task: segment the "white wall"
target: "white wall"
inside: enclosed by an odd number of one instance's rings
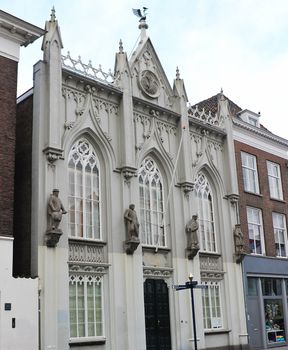
[[[34,350],[38,349],[38,279],[30,279],[18,278],[16,279],[12,277],[12,264],[13,242],[13,237],[0,237],[0,350]],[[11,304],[11,310],[5,310],[5,304]],[[12,318],[15,318],[15,328],[12,328]]]

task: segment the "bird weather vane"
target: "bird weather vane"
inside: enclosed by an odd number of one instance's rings
[[[146,19],[147,12],[148,8],[144,7],[143,6],[143,11],[140,10],[142,9],[132,9],[134,15],[138,17],[139,18],[140,18],[139,22],[143,20],[145,21]]]

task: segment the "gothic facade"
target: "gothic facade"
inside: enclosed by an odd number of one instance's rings
[[[103,350],[190,349],[195,339],[199,348],[244,348],[247,344],[247,336],[241,266],[235,253],[234,234],[237,217],[238,188],[232,128],[227,99],[221,94],[217,102],[219,110],[217,114],[207,113],[202,109],[190,107],[184,84],[177,69],[175,81],[171,87],[147,32],[148,27],[144,20],[140,22],[141,37],[137,48],[129,61],[121,43],[116,56],[114,73],[106,73],[71,57],[62,55],[62,39],[54,13],[46,24],[46,33],[43,39],[43,59],[34,66],[34,87],[18,100],[18,120],[31,125],[31,136],[22,140],[26,148],[28,183],[32,194],[31,201],[27,196],[21,201],[22,209],[31,213],[31,235],[29,223],[22,230],[31,259],[18,266],[18,273],[23,272],[39,278],[41,349],[87,348]],[[194,289],[197,338],[193,331],[191,303],[189,290],[177,291],[175,286],[187,282],[190,273],[199,288]]]

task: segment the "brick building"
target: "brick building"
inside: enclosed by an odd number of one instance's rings
[[[238,233],[243,233],[243,241],[240,246],[235,245],[235,259],[242,262],[244,286],[246,301],[246,308],[247,326],[249,338],[249,344],[251,348],[266,348],[287,345],[288,325],[287,301],[288,291],[288,256],[287,233],[288,197],[288,140],[284,139],[273,134],[260,123],[260,114],[247,110],[243,110],[229,99],[229,107],[230,115],[233,121],[233,133],[239,192],[238,209],[239,214],[238,221],[240,225]],[[198,107],[217,113],[217,100],[221,97],[221,93],[198,104]]]
[[[0,349],[26,349],[37,348],[38,338],[36,330],[38,321],[37,310],[37,280],[19,279],[13,279],[12,274],[13,248],[14,232],[13,228],[14,204],[14,175],[15,153],[16,107],[17,81],[17,69],[19,58],[20,46],[26,46],[44,34],[44,30],[0,10],[0,91],[0,160],[0,282]],[[26,299],[23,303],[23,294]]]

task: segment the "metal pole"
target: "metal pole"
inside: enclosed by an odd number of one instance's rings
[[[195,316],[194,299],[194,287],[195,286],[191,285],[191,295],[192,311],[193,326],[194,340],[194,350],[197,350],[197,341],[196,324]]]

